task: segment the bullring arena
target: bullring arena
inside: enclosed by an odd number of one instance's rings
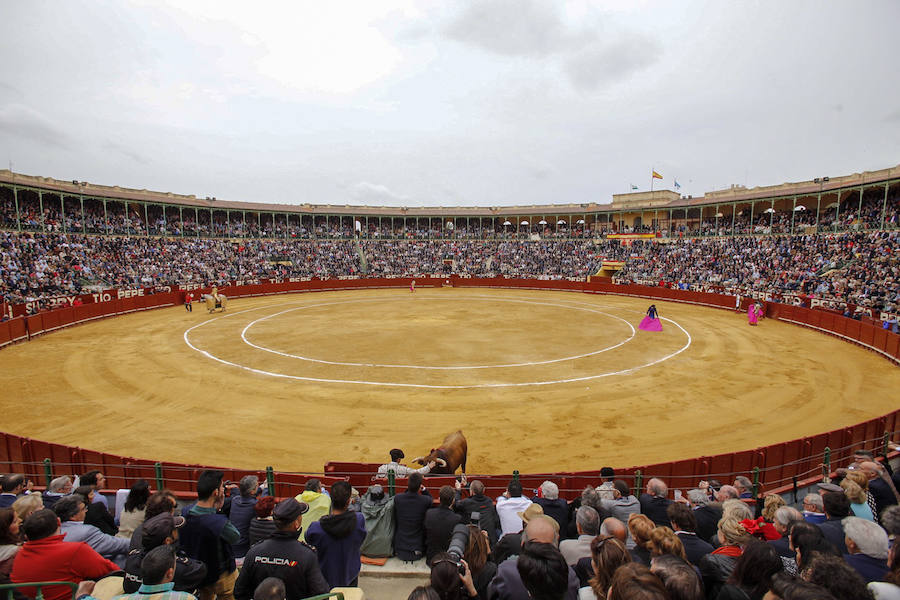
[[[7,397],[29,399],[5,406],[4,428],[11,433],[123,455],[186,463],[201,462],[255,471],[268,464],[285,471],[313,471],[330,459],[376,463],[398,444],[412,453],[425,453],[451,429],[461,428],[469,438],[469,473],[585,471],[604,465],[649,464],[753,448],[818,433],[876,417],[895,409],[900,370],[891,362],[839,339],[772,319],[750,328],[743,313],[672,302],[657,302],[665,330],[657,334],[636,329],[649,300],[601,294],[419,286],[414,294],[402,288],[321,292],[233,300],[226,313],[187,312],[179,306],[108,319],[57,332],[4,350],[3,388]]]
[[[278,492],[290,493],[310,475],[348,477],[363,486],[393,446],[421,456],[458,428],[469,438],[468,472],[504,482],[510,473],[572,475],[560,488],[570,496],[607,464],[638,485],[636,470],[685,480],[752,473],[767,490],[820,474],[822,461],[846,457],[853,447],[886,448],[896,428],[899,371],[897,225],[900,179],[896,168],[814,182],[773,186],[694,199],[666,191],[618,195],[612,204],[438,209],[234,204],[0,172],[0,230],[6,274],[1,335],[4,402],[4,461],[37,477],[100,463],[119,487],[140,475],[189,494],[196,464],[215,465],[239,472],[273,469]],[[227,310],[209,313],[200,298],[215,286],[228,298]],[[662,332],[637,329],[651,302],[658,307]],[[766,318],[750,327],[746,311],[757,302]],[[192,294],[194,311],[183,308],[187,293]]]

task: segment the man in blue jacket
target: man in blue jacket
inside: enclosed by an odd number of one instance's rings
[[[338,481],[331,486],[331,513],[311,524],[307,532],[307,542],[315,548],[322,573],[330,587],[356,587],[361,566],[360,549],[367,535],[364,516],[359,512],[348,510],[352,489],[347,481]]]

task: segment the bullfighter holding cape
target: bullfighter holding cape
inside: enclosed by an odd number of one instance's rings
[[[660,319],[659,319],[655,305],[651,305],[648,309],[645,317],[644,317],[639,325],[639,329],[643,331],[653,331],[657,332],[662,331],[662,327]]]

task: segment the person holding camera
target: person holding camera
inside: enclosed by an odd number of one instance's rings
[[[440,553],[433,558],[431,574],[431,586],[438,594],[441,600],[461,600],[465,598],[480,598],[474,584],[471,572],[466,561],[458,556],[450,553]]]

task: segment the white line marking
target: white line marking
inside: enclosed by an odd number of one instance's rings
[[[586,381],[618,375],[629,374],[645,368],[653,366],[680,354],[689,348],[692,342],[690,334],[679,324],[673,320],[661,317],[665,321],[670,322],[681,330],[687,338],[686,344],[676,351],[653,361],[627,369],[611,372],[558,380],[506,383],[492,383],[461,385],[439,385],[375,381],[320,378],[283,374],[257,369],[223,359],[195,346],[190,342],[189,333],[198,328],[221,319],[276,305],[265,305],[218,317],[191,327],[184,331],[183,337],[186,344],[195,351],[214,361],[252,373],[278,378],[312,382],[410,388],[435,389],[477,389],[511,387],[543,386]]]
[[[619,347],[631,341],[636,336],[636,330],[629,322],[622,318],[595,309],[578,307],[570,304],[562,304],[511,299],[493,298],[486,296],[469,296],[464,298],[417,298],[413,301],[433,300],[442,301],[448,300],[467,301],[474,299],[482,299],[490,301],[500,301],[561,307],[604,315],[623,322],[631,331],[631,335],[619,343],[591,352],[555,359],[509,364],[486,365],[436,366],[346,362],[324,360],[287,353],[256,344],[248,340],[246,335],[250,328],[260,322],[291,312],[316,307],[357,302],[368,302],[376,299],[365,299],[318,304],[298,307],[284,310],[252,321],[241,331],[241,338],[245,344],[257,349],[284,357],[324,364],[343,366],[440,370],[458,370],[504,368],[542,365],[580,359],[599,354]]]

